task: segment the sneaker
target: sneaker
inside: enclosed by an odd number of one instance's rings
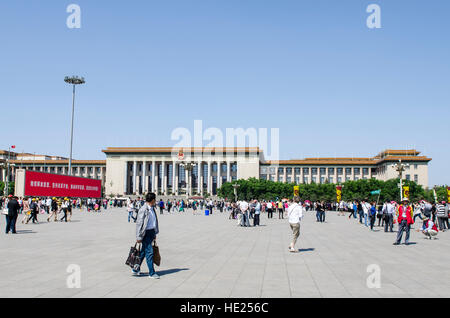
[[[160,279],[160,276],[155,273],[156,274],[154,274],[151,276],[149,276],[150,278],[155,279]]]
[[[292,253],[295,253],[297,251],[293,248],[291,248],[288,250]]]
[[[132,272],[133,276],[139,276],[140,274],[140,269],[138,265],[134,265],[136,266],[133,268],[132,267]]]
[[[394,243],[393,244],[393,245],[397,245],[401,244],[396,242]]]

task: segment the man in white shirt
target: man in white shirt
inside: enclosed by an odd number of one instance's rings
[[[46,208],[46,213],[49,214],[51,206],[52,201],[51,198],[47,197],[45,206]]]
[[[273,206],[271,201],[268,201],[267,204],[267,208],[268,218],[272,218],[273,216]]]
[[[362,206],[364,217],[365,226],[368,227],[368,213],[370,209],[370,204],[364,200],[362,203]]]
[[[141,263],[131,270],[134,276],[139,276],[140,272],[140,268],[143,260],[146,259],[149,270],[149,277],[155,279],[161,278],[155,272],[153,260],[154,255],[153,244],[159,231],[158,220],[156,210],[156,196],[153,192],[146,195],[145,204],[140,208],[137,216],[136,235],[136,244],[142,243],[140,258]]]
[[[293,232],[293,239],[289,247],[290,252],[296,252],[295,248],[294,248],[300,233],[300,221],[303,217],[303,208],[300,204],[299,205],[300,201],[299,197],[295,197],[294,200],[290,205],[288,209],[288,218],[290,225],[291,229]]]
[[[239,206],[242,213],[243,217],[242,221],[241,226],[248,227],[250,227],[249,218],[249,204],[245,200],[240,202]]]
[[[387,232],[388,232],[388,227],[390,230],[390,232],[393,232],[393,222],[395,207],[393,203],[394,202],[386,202],[383,207],[383,208],[382,212],[385,218],[385,227],[384,231]]]

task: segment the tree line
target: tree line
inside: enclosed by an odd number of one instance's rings
[[[239,184],[237,191],[238,200],[250,200],[254,199],[263,200],[274,200],[286,198],[288,199],[293,198],[295,183],[286,183],[252,178],[247,180],[240,180],[225,183],[218,190],[218,194],[221,198],[225,198],[231,201],[235,199],[233,184]],[[349,181],[342,183],[342,201],[362,200],[364,199],[372,201],[378,200],[378,194],[371,195],[371,191],[381,190],[379,198],[380,202],[389,201],[393,200],[398,202],[400,198],[399,179],[393,179],[384,181],[373,179]],[[310,184],[300,184],[299,196],[303,200],[336,202],[336,184],[327,183],[323,184],[312,183]],[[416,201],[424,199],[430,202],[435,202],[433,189],[425,189],[420,185],[413,181],[407,180],[403,180],[403,184],[410,187],[410,201]],[[439,201],[447,200],[446,186],[436,187],[436,194]]]

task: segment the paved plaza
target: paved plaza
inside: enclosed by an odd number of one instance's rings
[[[153,280],[146,276],[134,277],[124,263],[130,248],[135,243],[135,223],[127,223],[126,209],[113,208],[101,213],[89,213],[75,209],[72,223],[46,223],[22,225],[19,218],[17,235],[2,235],[0,242],[0,297],[205,297],[369,297],[450,297],[450,232],[439,233],[438,240],[426,240],[421,233],[411,231],[411,245],[392,246],[396,233],[384,233],[379,227],[373,233],[353,219],[328,212],[325,224],[315,222],[315,212],[308,212],[302,223],[300,238],[297,244],[300,253],[290,253],[287,248],[291,240],[291,232],[286,219],[279,221],[277,213],[270,221],[264,213],[261,218],[261,228],[239,228],[234,220],[228,220],[228,213],[215,212],[212,216],[194,215],[190,212],[159,215],[160,233],[158,238],[162,259],[161,267],[155,267],[162,279]],[[377,264],[381,270],[381,288],[368,289],[366,281],[369,276],[367,266]],[[68,288],[66,281],[70,274],[66,270],[71,263],[81,267],[81,288]],[[6,222],[3,215],[0,223],[3,231]],[[39,215],[40,221],[45,221],[47,215]],[[142,270],[148,272],[145,261]]]

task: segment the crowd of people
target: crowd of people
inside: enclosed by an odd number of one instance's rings
[[[103,209],[105,210],[110,206],[121,207],[122,203],[117,201],[105,199],[90,199],[75,198],[37,197],[19,197],[10,195],[7,197],[0,197],[0,207],[2,212],[6,217],[6,234],[12,233],[16,235],[16,223],[19,215],[23,214],[21,224],[27,224],[31,223],[35,224],[39,223],[38,215],[46,215],[46,222],[70,222],[73,209],[85,210],[88,212],[99,212]],[[60,219],[57,218],[60,213],[62,215]]]

